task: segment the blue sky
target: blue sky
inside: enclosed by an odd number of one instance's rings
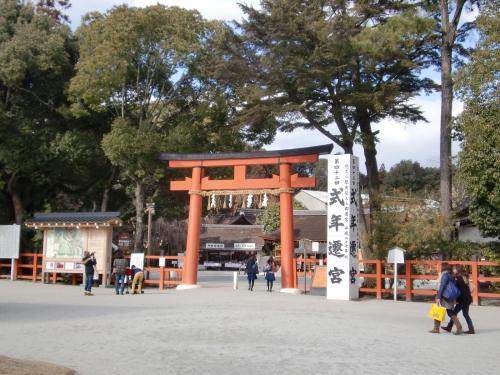
[[[425,166],[439,167],[439,134],[440,112],[440,96],[438,92],[427,96],[423,95],[414,99],[412,102],[420,106],[429,123],[408,124],[390,120],[386,120],[374,125],[374,130],[379,130],[378,162],[388,168],[403,159],[410,159],[418,162]],[[104,12],[113,6],[125,3],[131,6],[147,6],[159,3],[171,6],[180,6],[190,9],[197,9],[206,19],[239,20],[244,16],[236,3],[243,2],[250,5],[258,6],[260,0],[74,0],[68,14],[72,22],[71,26],[74,30],[78,27],[82,15],[88,12],[95,11]],[[315,131],[297,130],[292,133],[279,133],[272,144],[265,148],[269,149],[280,149],[310,146],[329,143],[329,139]],[[365,165],[361,147],[357,146],[354,153],[360,157],[360,166]],[[462,111],[462,103],[455,101],[453,112],[455,116]],[[436,80],[439,80],[439,73],[426,70],[425,74]],[[458,144],[454,143],[452,148],[455,155],[459,149]],[[466,14],[464,18],[471,19],[475,14]],[[336,126],[332,125],[330,130],[334,132]],[[341,151],[336,146],[334,152]]]

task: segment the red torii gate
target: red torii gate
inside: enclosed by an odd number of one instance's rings
[[[170,181],[170,191],[189,191],[190,199],[187,238],[182,280],[182,287],[186,288],[193,287],[197,284],[197,277],[203,193],[215,190],[239,191],[257,189],[272,189],[280,195],[281,245],[281,270],[282,290],[292,289],[294,285],[293,274],[294,241],[293,224],[293,188],[315,187],[316,182],[314,177],[300,177],[296,174],[292,174],[292,164],[317,162],[319,155],[332,153],[333,144],[295,149],[234,153],[220,153],[212,154],[208,153],[192,154],[164,153],[160,154],[160,160],[167,161],[170,168],[192,168],[192,177],[179,181]],[[249,179],[246,175],[246,168],[250,165],[279,164],[279,175],[274,175],[270,178]],[[234,167],[234,178],[229,180],[212,180],[204,175],[205,167]]]

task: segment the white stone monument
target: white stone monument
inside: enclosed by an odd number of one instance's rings
[[[359,267],[358,260],[359,238],[359,161],[357,157],[350,155],[333,155],[328,157],[328,190],[327,231],[327,299],[346,300],[352,300],[359,298]]]

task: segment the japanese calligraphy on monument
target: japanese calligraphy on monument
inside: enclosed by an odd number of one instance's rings
[[[328,195],[327,226],[328,236],[327,259],[327,299],[349,300],[358,298],[359,292],[358,274],[359,270],[358,260],[359,238],[358,230],[359,218],[358,212],[359,204],[359,173],[358,158],[351,155],[335,155],[328,158]]]

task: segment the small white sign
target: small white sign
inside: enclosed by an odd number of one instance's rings
[[[395,247],[389,250],[387,259],[388,263],[393,263],[394,265],[394,297],[393,295],[394,301],[397,301],[398,276],[397,264],[405,264],[404,255],[405,250],[399,247]]]
[[[256,244],[254,243],[234,243],[234,249],[250,250],[254,250],[256,248]]]
[[[222,243],[206,243],[205,246],[205,248],[210,249],[224,249],[224,244]]]
[[[312,252],[319,252],[319,242],[312,242]]]
[[[165,267],[166,261],[165,257],[160,257],[159,260],[159,267]]]
[[[130,262],[130,266],[134,265],[134,266],[138,268],[143,269],[144,265],[144,253],[132,253],[131,256]]]
[[[205,261],[204,264],[205,267],[220,267],[222,266],[221,263],[217,262]]]
[[[405,263],[404,254],[405,250],[399,247],[395,247],[391,249],[390,249],[388,253],[387,262],[390,263]]]

